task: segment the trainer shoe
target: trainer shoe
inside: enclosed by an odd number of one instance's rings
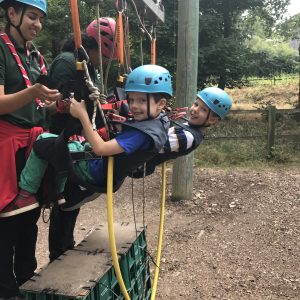
[[[38,208],[39,204],[36,199],[35,195],[21,189],[19,193],[15,198],[15,199],[10,202],[0,213],[0,218],[3,217],[8,217],[20,214],[35,209],[33,208]]]
[[[86,203],[94,200],[100,195],[99,193],[95,193],[87,190],[83,187],[79,186],[79,188],[72,193],[67,198],[66,196],[66,201],[64,204],[60,205],[60,209],[63,211],[72,211],[79,208]]]

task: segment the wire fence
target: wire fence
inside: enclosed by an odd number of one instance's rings
[[[273,85],[290,82],[291,81],[299,80],[299,74],[291,74],[289,75],[276,76],[257,78],[247,78],[247,81],[252,85]]]
[[[224,123],[216,130],[212,128],[209,129],[205,139],[209,141],[226,141],[231,140],[235,141],[250,140],[259,140],[266,145],[267,156],[272,156],[272,152],[276,143],[285,143],[286,140],[300,144],[300,109],[278,109],[274,106],[270,106],[266,109],[246,110],[235,110],[231,111],[230,116]]]

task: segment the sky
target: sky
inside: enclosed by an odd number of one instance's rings
[[[300,13],[300,0],[291,0],[291,3],[288,8],[287,16],[292,16],[296,14]]]

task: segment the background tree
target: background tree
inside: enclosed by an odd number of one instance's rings
[[[198,84],[200,87],[209,83],[215,84],[217,82],[219,87],[224,89],[226,85],[232,86],[242,82],[242,78],[249,75],[249,70],[245,67],[251,52],[244,43],[246,37],[245,32],[241,30],[240,25],[244,18],[250,23],[252,18],[243,15],[262,15],[268,20],[268,24],[274,24],[278,17],[284,13],[289,0],[247,0],[243,1],[239,0],[200,0],[200,28],[199,39],[200,43],[199,56],[199,80]]]
[[[284,21],[282,17],[290,0],[199,0],[199,11],[200,17],[199,25],[198,80],[197,84],[198,88],[213,84],[222,88],[227,87],[232,87],[245,84],[245,79],[250,76],[271,76],[283,72],[297,72],[297,59],[294,52],[290,50],[290,39],[296,43],[295,48],[299,48],[295,39],[299,34],[299,14]],[[68,33],[72,32],[72,28],[69,4],[69,0],[48,0],[48,13],[45,19],[44,28],[37,40],[37,44],[50,63],[60,50],[61,44]],[[177,12],[178,1],[170,0],[163,0],[163,4],[165,8],[165,23],[152,24],[146,15],[140,15],[149,33],[156,26],[157,42],[157,63],[169,69],[173,75],[173,81],[176,82]],[[150,43],[148,38],[140,29],[131,1],[127,1],[129,18],[131,55],[132,67],[150,62]],[[96,17],[96,8],[92,0],[78,1],[81,29],[84,30],[88,23]],[[115,1],[100,1],[100,16],[116,17]],[[141,50],[141,38],[143,42]]]
[[[276,29],[279,35],[285,38],[286,40],[291,39],[300,39],[300,13],[299,13],[285,20],[277,25]]]

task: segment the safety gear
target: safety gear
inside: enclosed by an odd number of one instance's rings
[[[15,1],[23,4],[28,5],[35,7],[39,9],[46,15],[47,8],[47,4],[46,0],[15,0]],[[4,8],[5,8],[7,1],[5,0],[0,0],[0,6]]]
[[[197,93],[197,97],[201,99],[210,109],[222,119],[226,118],[225,117],[229,112],[232,106],[232,101],[228,94],[223,90],[219,88],[215,87],[208,87]]]
[[[103,56],[108,59],[112,58],[113,59],[117,59],[118,57],[117,45],[116,41],[114,44],[114,39],[116,24],[115,20],[111,18],[105,17],[101,17],[103,18],[99,18],[100,29],[101,39],[101,46],[102,56]],[[93,37],[99,44],[98,27],[98,23],[96,18],[94,21],[93,21],[87,26],[86,31],[87,35]]]
[[[128,76],[125,86],[125,92],[142,92],[151,94],[152,93],[165,93],[172,97],[172,87],[171,76],[168,70],[160,66],[156,65],[144,65],[134,69]]]

